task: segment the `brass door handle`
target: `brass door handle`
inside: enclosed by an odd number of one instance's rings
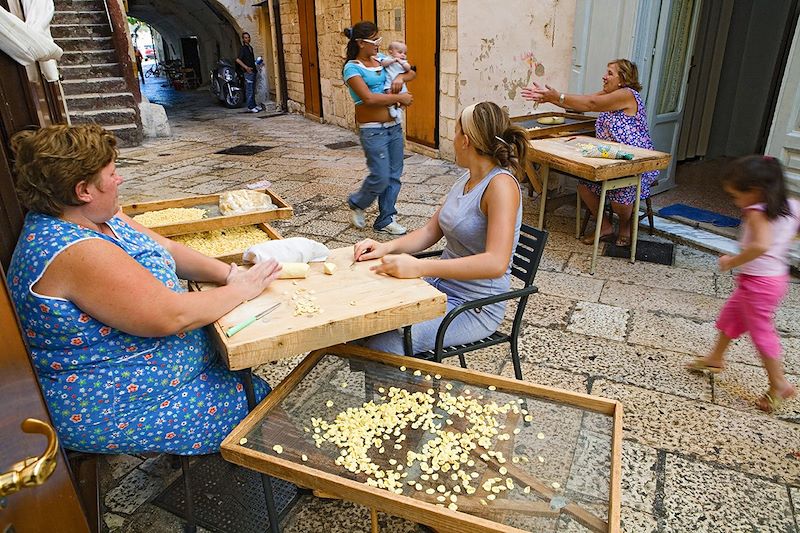
[[[21,427],[25,433],[37,433],[47,436],[48,441],[46,449],[40,457],[30,457],[13,465],[9,471],[0,475],[0,498],[19,491],[23,488],[41,485],[48,479],[55,469],[57,461],[58,445],[58,439],[54,428],[46,423],[34,418],[28,418],[22,422]]]

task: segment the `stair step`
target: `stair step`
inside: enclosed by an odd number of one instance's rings
[[[64,37],[82,37],[84,38],[107,37],[111,35],[111,30],[107,21],[103,24],[52,24],[50,27],[52,36],[57,40]]]
[[[134,108],[136,103],[132,93],[128,92],[106,92],[104,93],[83,93],[66,95],[67,106],[71,110],[91,110],[107,108]]]
[[[121,66],[117,63],[96,63],[94,64],[70,65],[61,65],[60,68],[64,78],[68,80],[109,77],[116,77],[122,75]]]
[[[109,24],[108,15],[104,9],[102,10],[56,10],[53,16],[52,24],[64,25],[77,24]]]
[[[104,0],[55,0],[55,9],[67,11],[71,10],[86,11],[105,11],[105,5]]]
[[[136,117],[136,111],[131,108],[122,107],[115,108],[88,110],[70,110],[69,114],[74,124],[96,123],[104,126],[109,126],[135,123]]]
[[[57,45],[61,47],[65,52],[70,51],[93,51],[108,50],[113,51],[114,47],[111,36],[106,37],[63,37],[54,39]]]
[[[118,138],[118,147],[128,147],[139,146],[143,140],[143,131],[134,123],[129,123],[125,124],[102,126],[107,130],[113,133]]]
[[[111,92],[122,92],[128,89],[123,77],[90,77],[92,78],[74,79],[65,79],[62,83],[66,94],[102,93]]]
[[[61,66],[82,65],[89,65],[110,64],[116,62],[116,55],[114,50],[82,50],[78,51],[65,51],[59,61]]]

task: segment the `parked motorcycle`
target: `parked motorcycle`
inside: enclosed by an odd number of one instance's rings
[[[210,73],[210,91],[229,108],[236,108],[241,107],[245,99],[244,76],[240,75],[232,63],[226,59],[221,59]]]

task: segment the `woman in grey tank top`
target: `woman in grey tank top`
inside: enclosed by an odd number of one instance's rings
[[[457,164],[469,170],[458,179],[446,197],[444,203],[423,227],[395,240],[382,243],[367,238],[354,246],[355,259],[364,260],[382,258],[382,263],[372,268],[376,272],[402,278],[422,277],[447,295],[447,312],[464,302],[509,291],[512,254],[517,244],[522,215],[521,192],[515,175],[521,175],[522,165],[526,158],[527,140],[523,129],[511,123],[507,114],[492,102],[482,102],[467,107],[461,113],[456,129],[454,144]],[[505,304],[500,303],[460,314],[448,328],[444,343],[448,346],[476,341],[494,332],[503,320]],[[432,349],[442,317],[412,326],[413,348],[415,353]],[[395,330],[364,339],[363,344],[376,350],[403,354],[402,331]],[[440,260],[421,260],[409,255],[426,249],[437,243],[443,236],[447,241]]]

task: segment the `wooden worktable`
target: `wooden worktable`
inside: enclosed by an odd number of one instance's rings
[[[529,162],[541,164],[542,195],[540,195],[539,228],[543,228],[547,193],[548,176],[551,168],[584,179],[601,183],[600,207],[604,206],[607,191],[630,186],[636,186],[636,195],[633,210],[631,244],[631,262],[635,261],[636,247],[638,232],[638,217],[642,174],[650,171],[666,169],[670,163],[671,154],[631,146],[586,136],[576,136],[563,139],[543,139],[531,140],[528,154]],[[580,143],[599,144],[609,145],[633,154],[632,160],[585,157],[581,154]],[[594,272],[601,228],[602,217],[598,216],[596,225],[590,273]],[[580,222],[581,202],[578,194],[576,220],[576,238],[580,237]]]
[[[322,263],[310,263],[311,269],[307,278],[295,280],[276,280],[260,296],[241,305],[208,327],[212,336],[230,370],[248,369],[262,363],[288,358],[312,350],[388,331],[443,315],[446,308],[446,296],[422,279],[399,279],[374,273],[368,268],[380,261],[363,261],[350,268],[353,256],[353,247],[333,249],[327,261],[339,266],[334,275],[324,275]],[[295,305],[292,298],[298,292],[315,297],[314,302],[321,308],[321,312],[312,316],[294,316]],[[274,312],[229,338],[225,334],[225,330],[257,314],[277,302],[283,303]],[[213,284],[196,284],[195,288],[201,290],[213,287]]]

